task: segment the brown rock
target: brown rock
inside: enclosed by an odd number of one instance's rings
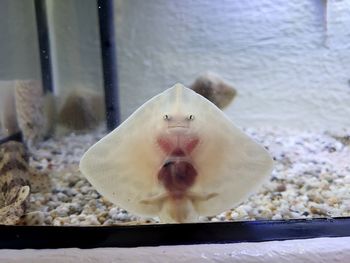
[[[64,103],[59,112],[58,116],[58,120],[59,124],[69,129],[80,131],[93,129],[100,123],[103,117],[104,108],[102,95],[101,95],[90,90],[81,88],[73,91],[66,97]]]
[[[235,97],[237,93],[234,87],[233,87],[224,81],[218,76],[212,73],[207,73],[198,77],[192,85],[191,84],[191,89],[203,96],[216,105],[218,108],[223,109],[231,103]]]

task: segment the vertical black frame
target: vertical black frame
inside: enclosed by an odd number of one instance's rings
[[[102,65],[105,100],[105,105],[107,129],[110,130],[114,129],[120,122],[119,98],[118,89],[117,63],[116,46],[116,41],[114,29],[114,19],[113,0],[97,0],[97,6],[99,25],[100,40],[101,46]],[[47,15],[46,0],[34,0],[35,11],[38,37],[42,79],[44,92],[53,92],[53,84],[52,65],[50,47],[50,39]]]
[[[42,80],[43,88],[44,92],[53,92],[52,66],[51,57],[50,47],[49,30],[47,17],[46,0],[34,0],[35,12],[37,28],[38,39],[41,68]]]
[[[119,96],[118,91],[117,61],[116,42],[114,22],[114,15],[113,0],[97,0],[98,17],[99,21],[100,40],[101,46],[103,74],[105,97],[106,116],[107,128],[109,130],[113,130],[120,122]]]

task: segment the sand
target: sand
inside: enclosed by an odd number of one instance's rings
[[[325,131],[313,132],[275,129],[244,129],[248,134],[268,149],[275,161],[274,169],[269,182],[247,200],[231,210],[210,218],[204,217],[199,219],[204,222],[213,221],[236,221],[270,219],[284,219],[334,217],[350,216],[350,131],[344,131],[334,134]],[[31,194],[27,215],[21,223],[32,225],[53,225],[57,226],[68,225],[101,225],[158,223],[158,218],[141,218],[131,214],[109,202],[98,193],[93,188],[79,171],[78,164],[82,155],[89,147],[107,133],[101,128],[93,132],[85,134],[71,134],[64,136],[57,136],[35,145],[32,150],[31,165],[48,174],[53,182],[52,192]]]

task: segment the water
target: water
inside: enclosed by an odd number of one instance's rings
[[[49,225],[107,225],[131,223],[158,223],[159,219],[139,216],[113,204],[94,189],[80,172],[78,166],[81,157],[88,148],[108,133],[107,127],[119,117],[123,121],[142,104],[153,96],[179,82],[191,87],[197,78],[208,72],[214,72],[220,81],[234,90],[233,101],[222,109],[228,118],[269,151],[275,162],[270,180],[256,192],[231,209],[214,216],[200,218],[200,222],[331,217],[348,217],[350,213],[350,198],[349,127],[349,58],[348,46],[350,33],[347,27],[350,17],[346,11],[347,2],[317,3],[254,1],[249,3],[225,1],[137,1],[115,0],[113,8],[117,54],[103,53],[109,45],[100,41],[98,7],[95,1],[45,1],[49,37],[46,42],[49,48],[41,46],[45,41],[38,37],[37,16],[39,11],[32,1],[2,1],[0,31],[0,137],[3,141],[10,136],[21,134],[29,157],[24,170],[28,177],[34,173],[32,169],[50,179],[41,191],[31,193],[21,204],[27,202],[26,209],[16,208],[24,217],[11,217],[4,208],[12,203],[5,198],[9,193],[2,192],[0,218],[12,218],[10,224]],[[2,173],[2,184],[9,183],[19,173],[17,167],[11,167],[10,174]],[[108,70],[108,57],[117,65],[112,78],[104,75]],[[111,91],[111,81],[116,81],[119,92]],[[2,156],[0,165],[5,166],[8,161]],[[8,152],[5,143],[0,148]],[[209,83],[221,86],[211,79]]]

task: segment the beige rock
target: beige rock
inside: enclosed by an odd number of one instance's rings
[[[15,83],[15,94],[16,110],[17,120],[25,142],[33,143],[43,139],[46,132],[45,128],[47,127],[47,120],[45,115],[44,106],[45,101],[42,86],[40,82],[35,80],[17,80]]]
[[[31,189],[39,191],[45,184],[46,189],[50,187],[50,181],[48,176],[44,174],[40,174],[29,166],[29,158],[24,145],[18,142],[10,141],[0,145],[0,224],[15,224],[19,222],[21,216],[26,212],[27,202]]]
[[[9,136],[17,132],[19,132],[19,127],[17,121],[15,101],[14,94],[14,81],[0,81],[0,126],[2,130],[2,134],[5,136]]]
[[[92,129],[98,126],[99,123],[103,120],[104,110],[104,106],[103,99],[102,95],[88,89],[79,88],[74,90],[65,97],[64,102],[59,111],[58,116],[58,123],[63,126],[69,129],[73,130],[82,131]]]

